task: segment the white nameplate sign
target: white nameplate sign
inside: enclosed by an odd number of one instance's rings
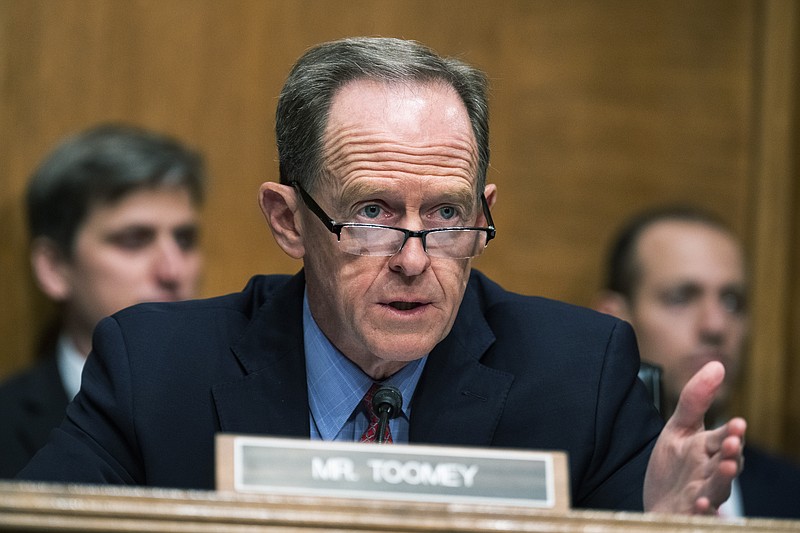
[[[216,456],[217,490],[255,493],[272,493],[421,501],[466,502],[529,506],[563,512],[569,508],[566,453],[499,449],[392,444],[385,445],[218,434],[216,438]]]

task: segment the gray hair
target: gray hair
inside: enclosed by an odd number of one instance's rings
[[[280,182],[286,184],[297,181],[308,190],[312,190],[319,176],[323,174],[323,136],[332,102],[337,90],[350,81],[364,79],[386,82],[420,82],[441,81],[453,87],[466,107],[478,148],[478,164],[476,184],[478,193],[484,190],[489,159],[487,79],[484,73],[457,59],[442,57],[418,42],[391,38],[361,37],[327,42],[308,50],[294,65],[280,95],[276,113],[276,133],[280,170]]]
[[[92,209],[98,205],[115,203],[132,192],[148,188],[169,187],[187,188],[195,205],[201,205],[204,198],[205,174],[202,156],[172,138],[129,125],[115,124],[104,124],[65,139],[36,169],[28,183],[26,198],[29,231],[31,238],[49,237],[67,257],[71,256],[76,234]]]

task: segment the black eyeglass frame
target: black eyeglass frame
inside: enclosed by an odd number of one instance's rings
[[[431,233],[447,231],[461,231],[468,230],[483,231],[487,234],[484,249],[496,235],[496,229],[485,196],[482,192],[480,197],[485,218],[489,225],[485,227],[468,227],[460,226],[436,228],[416,231],[398,227],[377,224],[359,223],[340,223],[331,218],[305,190],[299,182],[293,180],[290,184],[297,190],[306,206],[314,213],[330,232],[337,236],[337,241],[341,241],[341,230],[346,227],[362,227],[367,228],[371,227],[398,231],[404,234],[404,239],[400,246],[395,254],[402,250],[409,238],[415,237],[422,239],[423,249],[427,254],[426,236]]]

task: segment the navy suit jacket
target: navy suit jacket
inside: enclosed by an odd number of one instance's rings
[[[218,432],[309,438],[309,414],[302,327],[303,272],[295,276],[255,276],[241,293],[206,300],[134,306],[103,320],[95,331],[93,352],[85,365],[82,390],[68,408],[66,420],[19,477],[45,481],[139,484],[181,488],[214,489],[214,435]],[[626,323],[594,311],[540,298],[525,297],[508,292],[473,270],[460,310],[449,335],[432,351],[414,394],[409,442],[420,443],[568,451],[573,506],[637,510],[642,508],[642,489],[647,463],[662,423],[637,375],[639,363],[633,331]]]
[[[60,424],[64,416],[68,401],[59,373],[54,350],[31,367],[11,377],[0,386],[0,478],[11,478],[20,471],[39,449],[47,442],[49,433]]]
[[[800,519],[800,466],[771,453],[749,445],[744,448],[744,468],[738,479],[742,497],[744,515],[750,517],[759,517],[789,519]]]

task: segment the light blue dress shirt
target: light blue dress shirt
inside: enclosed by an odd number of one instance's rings
[[[311,440],[358,441],[368,425],[368,416],[360,402],[374,381],[333,346],[317,325],[309,309],[307,295],[305,295],[303,306],[304,341],[310,412]],[[402,413],[388,422],[394,443],[408,443],[411,400],[428,356],[426,356],[409,363],[396,373],[380,383],[394,386],[401,392],[403,399]]]

